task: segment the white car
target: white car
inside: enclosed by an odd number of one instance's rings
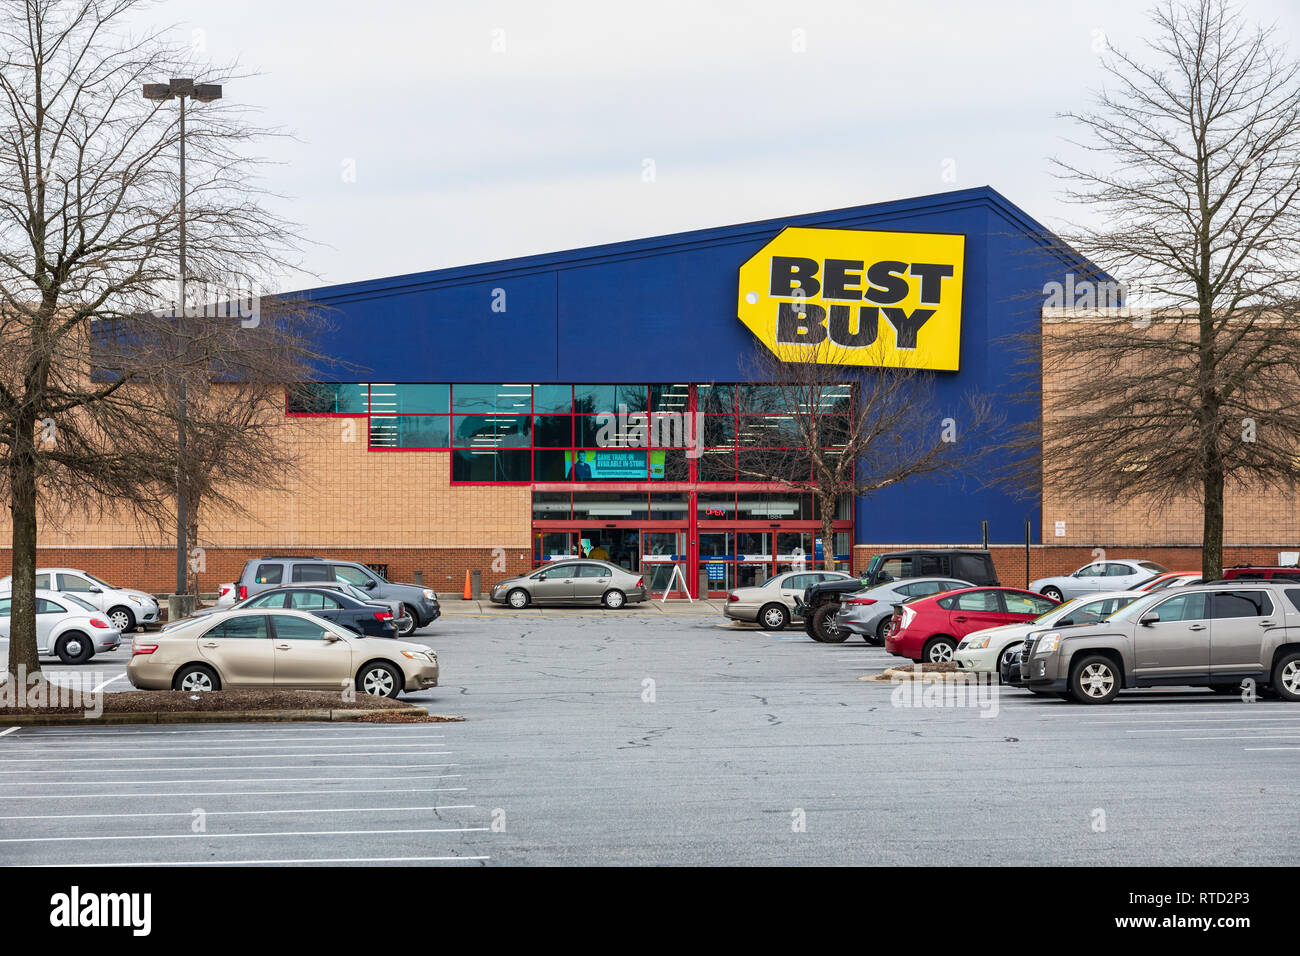
[[[952,658],[960,670],[981,673],[999,673],[1003,658],[1020,647],[1030,632],[1045,627],[1065,627],[1099,622],[1136,600],[1148,596],[1138,591],[1108,591],[1074,599],[1051,609],[1029,623],[1006,625],[974,631],[961,640]]]
[[[112,586],[86,571],[67,568],[38,568],[36,574],[36,588],[76,596],[106,615],[113,627],[125,634],[142,625],[157,623],[160,616],[160,606],[153,596],[145,592]],[[0,579],[0,592],[9,592],[13,588],[11,575]]]
[[[37,589],[36,594],[36,622],[38,653],[44,656],[57,656],[64,664],[82,664],[88,662],[97,651],[112,651],[121,644],[122,635],[96,608],[75,596]],[[11,594],[6,591],[0,595],[0,637],[9,639],[11,618]]]
[[[782,630],[792,622],[802,622],[795,612],[795,605],[809,586],[832,580],[850,580],[853,576],[842,572],[809,570],[779,573],[770,577],[760,585],[738,588],[729,592],[723,611],[725,617],[735,620],[758,623],[766,630]]]
[[[1108,592],[1126,590],[1168,570],[1159,564],[1150,561],[1129,559],[1115,560],[1106,559],[1083,567],[1068,575],[1040,579],[1030,583],[1029,589],[1057,601],[1061,601],[1104,591]]]

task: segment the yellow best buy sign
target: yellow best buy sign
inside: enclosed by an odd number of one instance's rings
[[[738,318],[782,360],[945,370],[958,370],[963,281],[964,239],[962,235],[788,227],[741,267],[739,275]]]

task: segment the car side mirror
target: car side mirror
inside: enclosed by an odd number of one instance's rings
[[[362,586],[368,590],[373,590],[377,586],[377,582],[372,579],[367,579]]]
[[[324,643],[334,643],[339,641],[342,639],[339,636],[330,632],[326,632],[324,636]]]
[[[1072,618],[1067,618],[1057,622],[1056,626],[1063,627],[1073,626],[1076,622]]]
[[[99,594],[103,593],[101,589],[97,587],[93,587],[88,590],[87,594],[88,593],[95,594]]]
[[[1159,614],[1155,612],[1149,612],[1142,615],[1139,622],[1143,626],[1149,626],[1154,623],[1158,623],[1160,620]]]

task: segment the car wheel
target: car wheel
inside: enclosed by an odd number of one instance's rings
[[[1063,600],[1063,593],[1059,588],[1052,586],[1042,588],[1041,594],[1045,597],[1060,602]]]
[[[849,635],[847,629],[840,627],[835,620],[835,615],[838,609],[837,604],[827,603],[820,606],[813,615],[813,627],[819,640],[826,643],[843,643]]]
[[[940,663],[951,662],[957,645],[953,639],[948,637],[935,637],[926,642],[923,648],[922,658],[924,662],[933,663]]]
[[[399,618],[407,619],[407,624],[399,626],[397,632],[399,636],[404,637],[411,635],[417,630],[417,619],[414,610],[402,603],[399,607]]]
[[[1009,665],[1011,660],[1019,648],[1019,644],[1013,643],[1006,648],[1000,656],[997,668],[999,683],[1004,684],[1007,682],[1002,679],[1003,665]]]
[[[128,608],[121,606],[115,606],[108,611],[107,616],[111,624],[124,635],[134,629],[135,625],[135,621],[134,616]]]
[[[881,621],[876,630],[876,643],[883,646],[893,629],[893,618],[891,614]]]
[[[789,622],[789,611],[782,605],[773,603],[763,606],[760,610],[758,617],[759,622],[764,629],[772,631],[779,631],[785,629]]]
[[[602,605],[607,609],[615,610],[623,607],[626,602],[626,597],[622,591],[614,589],[605,592],[601,600]]]
[[[80,632],[73,631],[64,634],[58,640],[55,648],[57,656],[64,664],[84,664],[90,660],[94,652],[94,645],[87,635]]]
[[[356,681],[356,690],[370,695],[397,698],[402,689],[401,678],[393,666],[383,662],[374,662],[365,666],[358,674]]]
[[[221,682],[215,672],[205,665],[191,664],[180,669],[176,674],[173,680],[173,689],[192,692],[205,692],[221,690]]]
[[[512,608],[519,609],[527,607],[530,601],[529,593],[522,588],[517,588],[509,592],[507,598],[507,602]]]
[[[1271,689],[1284,700],[1291,701],[1300,701],[1300,653],[1293,652],[1282,657],[1275,666],[1272,674]]]
[[[811,615],[803,620],[803,626],[806,633],[815,640],[820,642],[821,640],[816,631],[813,625],[813,619]]]
[[[1071,672],[1069,683],[1070,694],[1073,699],[1081,703],[1096,704],[1109,703],[1119,694],[1121,679],[1115,664],[1110,658],[1100,655],[1091,655],[1076,663]]]

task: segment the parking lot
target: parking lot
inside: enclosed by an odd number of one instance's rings
[[[1300,787],[1300,707],[1278,702],[1246,703],[1199,690],[1126,692],[1112,706],[1086,707],[1010,690],[971,706],[933,706],[891,685],[858,680],[897,660],[857,640],[841,645],[814,644],[801,633],[724,627],[715,609],[704,605],[667,612],[642,606],[620,611],[454,609],[416,638],[438,650],[443,686],[410,699],[437,712],[463,715],[465,723],[414,725],[280,724],[21,729],[0,736],[0,859],[12,864],[96,864],[345,862],[437,865],[750,863],[755,864],[1250,864],[1291,862],[1298,826],[1291,809]],[[85,666],[110,680],[126,659],[120,651]]]

